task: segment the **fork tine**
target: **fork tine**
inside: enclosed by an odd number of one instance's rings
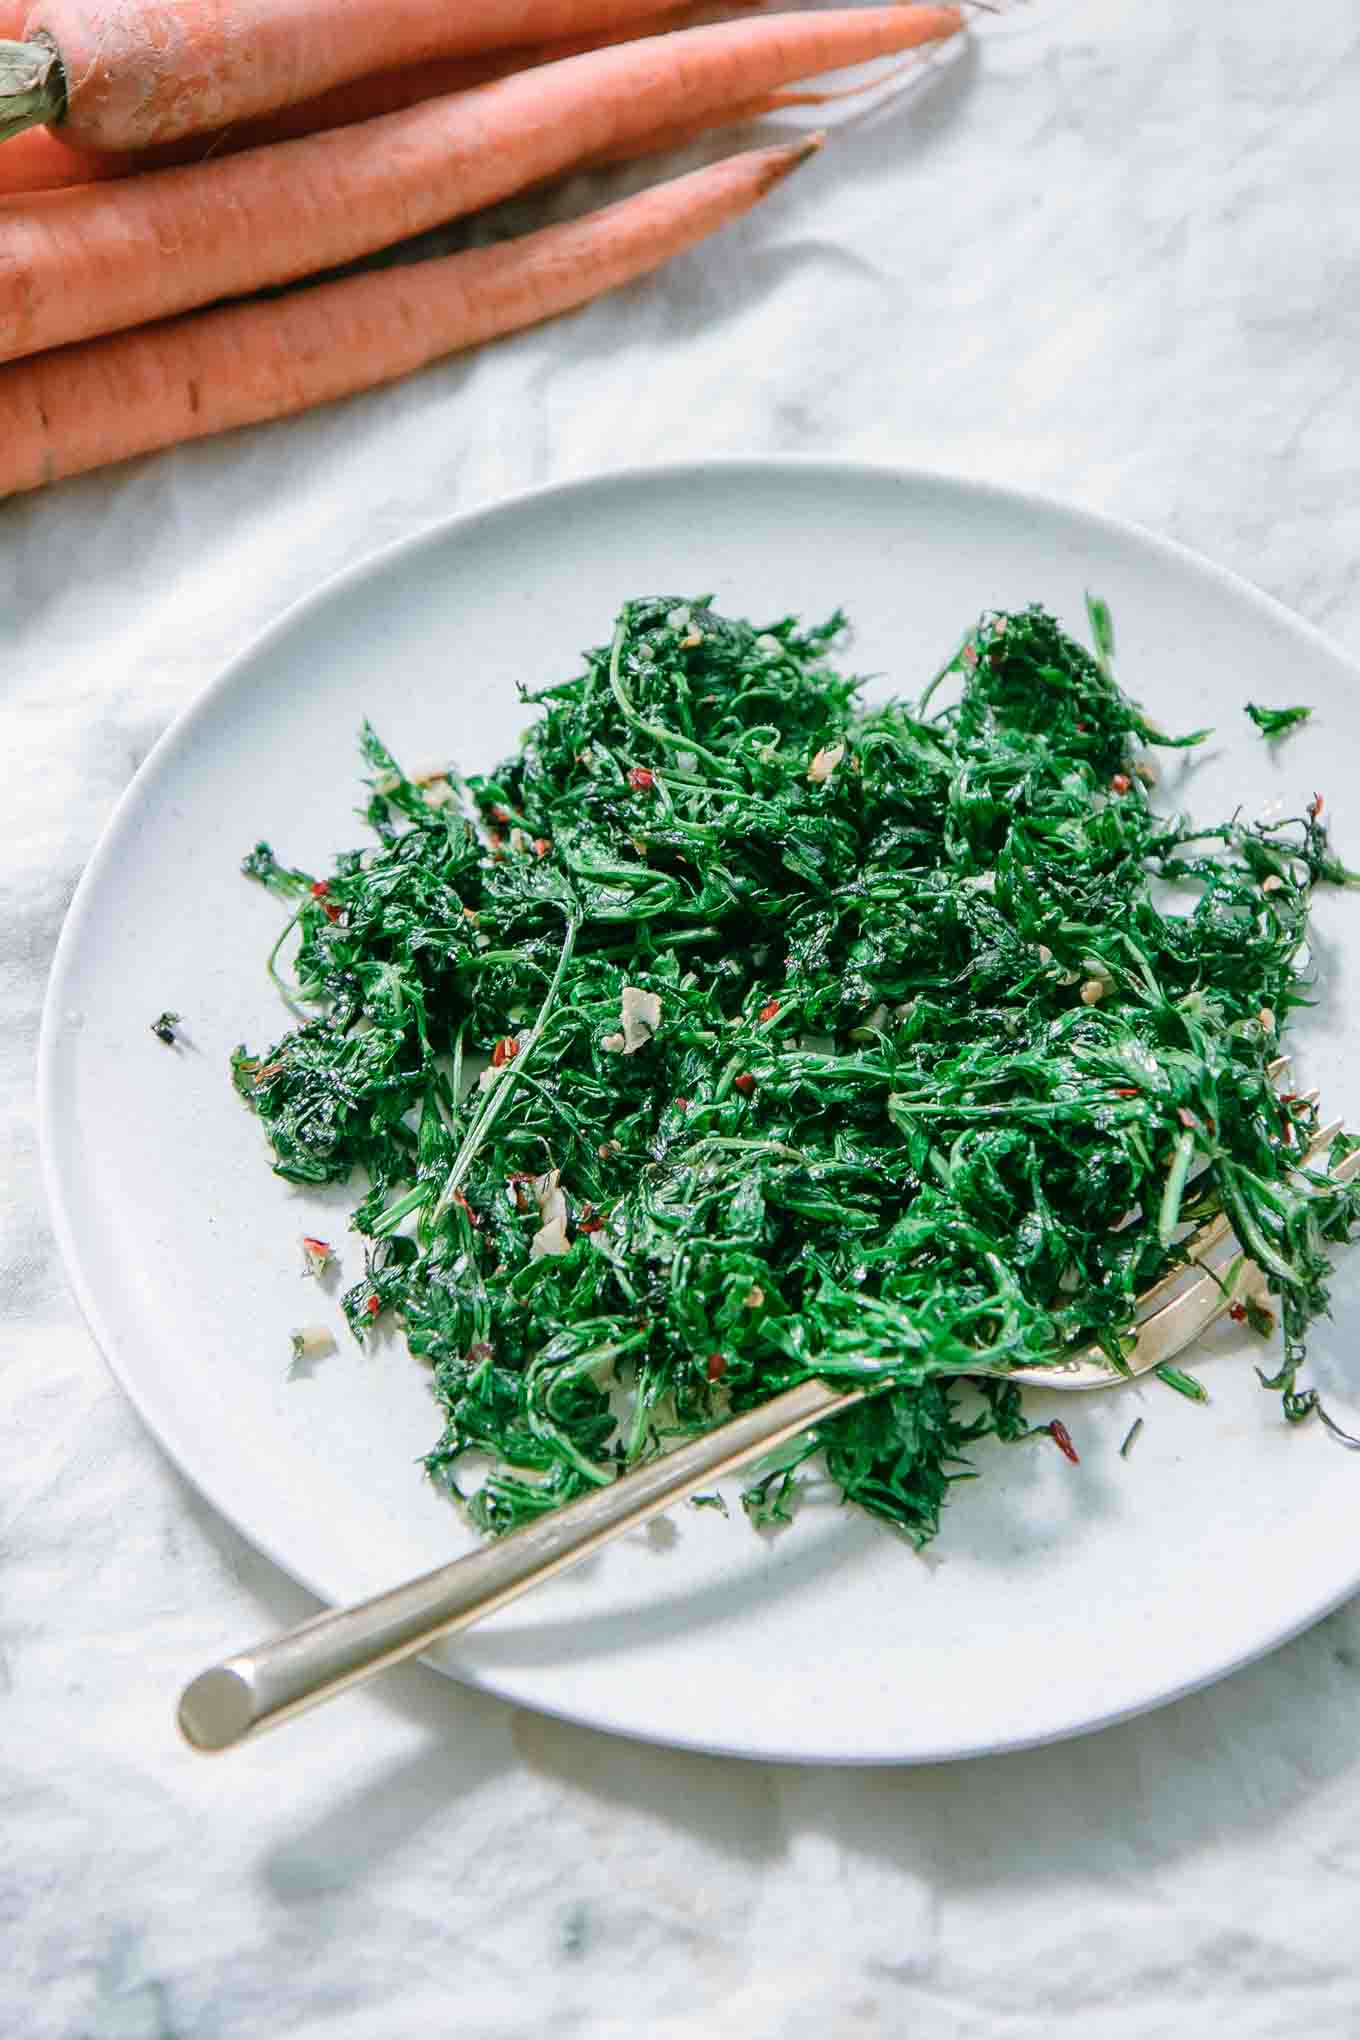
[[[1171,1302],[1141,1321],[1133,1335],[1133,1351],[1126,1356],[1129,1375],[1140,1375],[1168,1361],[1192,1343],[1231,1304],[1247,1296],[1266,1294],[1266,1278],[1244,1255],[1231,1282],[1206,1271]],[[1129,1376],[1116,1371],[1098,1346],[1091,1344],[1060,1366],[1019,1369],[1008,1377],[1014,1381],[1061,1390],[1087,1390],[1116,1385]],[[1343,1185],[1360,1173],[1360,1149],[1348,1154],[1329,1175],[1332,1182]],[[1225,1221],[1220,1239],[1229,1231]]]

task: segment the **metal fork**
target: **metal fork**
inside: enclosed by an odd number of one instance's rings
[[[847,1387],[813,1378],[491,1545],[348,1609],[330,1611],[205,1671],[186,1687],[179,1702],[178,1724],[189,1745],[205,1753],[226,1749],[429,1647],[440,1638],[461,1631],[690,1495],[882,1390],[878,1385]],[[1219,1216],[1186,1239],[1186,1262],[1139,1298],[1142,1314],[1121,1374],[1094,1345],[1053,1366],[987,1371],[1058,1392],[1109,1388],[1164,1364],[1185,1349],[1224,1311],[1266,1294],[1266,1277],[1246,1256],[1230,1254],[1215,1267],[1207,1258],[1232,1237],[1227,1219]],[[1323,1158],[1341,1125],[1336,1122],[1318,1130],[1302,1160]],[[1344,1183],[1360,1171],[1360,1149],[1329,1172],[1331,1182]],[[1270,1068],[1273,1079],[1285,1069],[1282,1060]]]

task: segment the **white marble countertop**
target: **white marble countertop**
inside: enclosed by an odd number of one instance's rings
[[[1224,1685],[1144,1719],[1062,1747],[939,1769],[861,1773],[770,1768],[631,1745],[520,1712],[413,1667],[230,1759],[204,1763],[177,1744],[171,1706],[181,1681],[216,1654],[306,1613],[311,1603],[186,1488],[113,1386],[66,1290],[44,1214],[31,1122],[31,1066],[46,970],[72,887],[116,799],[166,721],[288,601],[379,543],[512,488],[626,462],[767,449],[879,454],[1045,488],[1136,518],[1221,559],[1360,651],[1360,417],[1355,400],[1360,297],[1360,25],[1352,0],[1191,10],[1179,0],[1034,0],[1024,20],[991,25],[927,97],[858,126],[756,217],[647,284],[566,323],[313,418],[145,462],[0,508],[6,852],[0,874],[0,1094],[10,1133],[2,1228],[0,1688],[0,2030],[31,2040],[396,2040],[438,2034],[797,2040],[833,2035],[1139,2040],[1217,2034],[1341,2040],[1360,2031],[1360,1603]],[[516,220],[592,200],[633,173],[520,206]]]

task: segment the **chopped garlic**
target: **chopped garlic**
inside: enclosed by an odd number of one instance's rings
[[[821,749],[816,753],[810,764],[807,775],[808,779],[814,783],[823,783],[829,779],[844,758],[847,746],[842,742]]]
[[[1276,874],[1270,874],[1262,881],[1261,888],[1263,893],[1270,894],[1283,889],[1284,882],[1282,878]]]
[[[551,1220],[536,1232],[531,1243],[530,1261],[549,1256],[565,1255],[571,1248],[567,1236],[567,1225],[565,1217],[558,1217]]]
[[[659,995],[634,986],[625,985],[622,991],[620,1015],[622,1030],[604,1037],[601,1045],[607,1052],[631,1055],[649,1043],[660,1026],[662,1003]]]
[[[372,790],[375,795],[386,797],[398,789],[403,783],[402,775],[396,771],[388,771],[375,778],[372,783]]]
[[[1274,1035],[1276,1029],[1276,1017],[1274,1011],[1268,1006],[1263,1006],[1257,1015],[1258,1022],[1264,1031]]]
[[[560,1187],[560,1171],[553,1170],[529,1180],[529,1189],[538,1207],[541,1218],[545,1226],[560,1218],[565,1221],[567,1210],[566,1196]]]
[[[561,1188],[559,1170],[551,1170],[539,1176],[530,1178],[527,1186],[537,1205],[541,1223],[531,1242],[530,1260],[568,1253],[570,1244],[567,1235],[567,1199]]]
[[[330,1330],[323,1326],[309,1326],[295,1331],[291,1335],[292,1359],[294,1363],[328,1354],[336,1350],[336,1342]]]
[[[1104,998],[1108,987],[1104,980],[1092,977],[1087,979],[1082,985],[1080,995],[1083,1003],[1089,1006],[1094,1006]]]
[[[458,797],[446,777],[432,782],[423,788],[422,797],[428,808],[436,811],[455,804]]]

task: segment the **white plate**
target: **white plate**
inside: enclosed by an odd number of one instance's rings
[[[57,1230],[81,1305],[113,1369],[166,1450],[215,1505],[280,1565],[329,1600],[355,1598],[471,1547],[472,1536],[415,1464],[439,1428],[426,1373],[397,1340],[361,1352],[299,1269],[299,1233],[343,1237],[346,1281],[362,1272],[340,1194],[301,1195],[270,1175],[262,1132],[228,1084],[228,1051],[278,1038],[288,1024],[262,969],[279,906],[237,874],[239,857],[259,836],[304,865],[360,840],[356,727],[366,713],[405,761],[487,765],[512,746],[525,717],[513,689],[569,675],[629,595],[712,592],[719,607],[756,616],[847,608],[856,630],[846,661],[914,692],[982,608],[1044,601],[1079,631],[1088,587],[1112,604],[1122,682],[1171,726],[1216,725],[1218,737],[1166,786],[1207,818],[1325,791],[1353,856],[1360,856],[1360,737],[1355,668],[1313,630],[1230,575],[1139,531],[1031,496],[896,469],[764,459],[622,474],[525,496],[384,551],[292,610],[176,723],[137,775],[80,885],[53,966],[40,1061],[46,1164]],[[837,1761],[922,1761],[1060,1738],[1154,1705],[1238,1667],[1313,1621],[1360,1585],[1360,1463],[1312,1425],[1291,1431],[1252,1373],[1252,1344],[1229,1326],[1195,1356],[1213,1401],[1197,1408],[1156,1383],[1081,1399],[1033,1398],[1036,1417],[1062,1410],[1083,1457],[1074,1468],[1045,1440],[978,1451],[979,1482],[960,1488],[926,1559],[857,1512],[813,1505],[791,1531],[768,1538],[706,1510],[621,1543],[438,1655],[447,1671],[529,1705],[637,1736],[747,1755]],[[1360,1075],[1346,1050],[1360,942],[1360,906],[1339,894],[1319,906],[1322,1011],[1299,1031],[1300,1065],[1330,1108],[1360,1122]],[[1337,1326],[1318,1328],[1315,1368],[1339,1420],[1360,1422],[1360,1368]],[[1273,748],[1241,714],[1244,699],[1316,703],[1313,723]],[[339,1351],[289,1380],[288,1331],[319,1312],[338,1326]],[[180,1010],[193,1047],[170,1052],[148,1030],[161,1007]],[[1337,1286],[1339,1325],[1360,1293],[1351,1269]],[[1138,1413],[1146,1428],[1127,1462],[1116,1449]]]

